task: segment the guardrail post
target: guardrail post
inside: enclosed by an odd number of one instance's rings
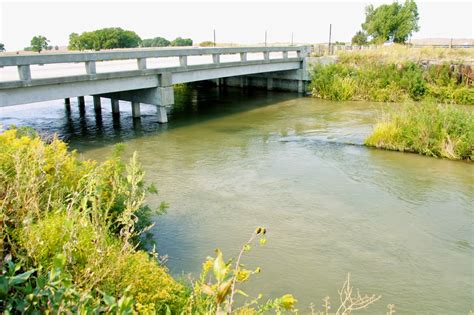
[[[282,53],[283,59],[288,59],[288,51],[283,51]]]
[[[247,54],[246,52],[242,52],[241,54],[240,52],[240,61],[242,62],[246,62],[247,60]]]
[[[137,66],[139,70],[143,70],[147,68],[146,62],[146,58],[137,58]]]
[[[270,59],[270,53],[266,51],[267,52],[263,52],[263,56],[265,61],[269,61]]]
[[[86,72],[88,75],[92,75],[96,74],[96,65],[95,61],[86,61],[85,64]]]
[[[215,64],[219,64],[220,62],[220,54],[212,54],[213,62]]]
[[[31,81],[31,73],[30,66],[28,65],[19,65],[18,67],[17,65],[19,77],[21,81]]]
[[[187,56],[179,56],[180,67],[187,67]]]

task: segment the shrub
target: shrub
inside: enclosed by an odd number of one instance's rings
[[[185,291],[183,286],[175,281],[167,272],[165,268],[158,265],[156,259],[151,259],[147,253],[139,251],[138,252],[130,251],[123,253],[118,246],[107,255],[104,264],[99,269],[92,272],[106,273],[103,280],[98,285],[100,289],[114,296],[119,295],[127,289],[128,294],[134,298],[136,310],[140,312],[152,312],[150,313],[163,312],[168,306],[175,313],[182,309],[185,303]]]
[[[80,301],[84,297],[94,299],[99,295],[109,296],[108,302],[115,296],[121,297],[130,289],[131,304],[161,311],[165,304],[174,309],[178,308],[177,304],[182,298],[183,289],[156,260],[149,258],[147,253],[135,249],[142,229],[155,212],[143,205],[145,193],[151,190],[143,182],[143,175],[135,153],[128,164],[122,163],[117,152],[113,157],[102,163],[79,160],[75,152],[69,152],[65,143],[54,137],[48,142],[43,141],[32,129],[13,129],[0,134],[0,227],[2,231],[0,242],[0,261],[7,259],[24,262],[20,266],[27,275],[36,277],[32,283],[25,281],[23,286],[4,289],[8,292],[16,292],[21,296],[54,289],[44,284],[48,275],[55,275],[57,256],[66,257],[61,269],[65,277],[64,294],[57,300],[58,293],[53,293],[42,301],[56,310],[69,296],[76,296]],[[11,308],[29,309],[34,301],[30,299],[21,304],[11,301]],[[8,281],[19,270],[15,269],[4,281]]]

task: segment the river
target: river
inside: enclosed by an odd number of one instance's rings
[[[150,197],[148,202],[156,207],[162,199],[170,205],[167,214],[157,217],[153,233],[160,254],[168,256],[167,264],[174,275],[198,274],[202,262],[219,246],[227,259],[235,255],[257,225],[268,228],[267,245],[253,249],[243,260],[250,268],[261,267],[262,271],[243,287],[250,294],[264,293],[265,298],[291,293],[296,296],[301,314],[308,313],[311,301],[319,308],[325,295],[331,296],[334,305],[338,300],[337,291],[350,271],[353,284],[364,293],[377,293],[383,296],[367,313],[383,313],[389,303],[395,304],[397,313],[467,314],[473,307],[474,285],[474,171],[472,164],[367,148],[361,145],[365,136],[370,132],[376,116],[389,105],[359,102],[328,102],[291,93],[274,92],[185,88],[176,93],[176,106],[167,125],[158,125],[153,106],[143,106],[141,121],[132,120],[129,103],[121,104],[121,119],[112,119],[108,102],[104,100],[102,118],[97,120],[89,98],[83,113],[73,103],[71,115],[67,114],[61,101],[40,103],[23,106],[0,108],[0,125],[30,125],[45,133],[56,132],[86,158],[103,159],[112,152],[114,143],[126,143],[126,156],[137,150],[148,181],[157,184],[159,196]]]

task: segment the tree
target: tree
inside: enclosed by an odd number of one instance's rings
[[[365,21],[362,25],[363,30],[365,30],[368,35],[372,37],[372,42],[377,43],[381,43],[388,40],[392,40],[397,43],[404,43],[412,33],[418,31],[419,27],[418,23],[419,17],[416,3],[412,0],[406,0],[404,4],[394,2],[391,4],[385,4],[375,8],[371,5],[366,7],[366,17]]]
[[[142,40],[141,45],[143,47],[166,47],[171,45],[171,42],[168,40],[162,37],[157,37],[150,39],[146,39]]]
[[[193,43],[192,39],[186,38],[177,37],[176,39],[171,42],[171,46],[192,46],[193,44]]]
[[[351,41],[352,45],[356,45],[360,46],[367,45],[368,41],[368,37],[366,33],[363,31],[359,31],[353,36]]]
[[[48,46],[49,40],[45,37],[41,35],[39,35],[33,37],[30,43],[32,50],[37,52],[39,53],[43,50],[48,48]]]
[[[79,34],[75,33],[71,33],[69,36],[69,40],[68,49],[71,50],[83,50],[83,48],[81,46],[81,42],[79,36]]]
[[[95,50],[121,48],[129,48],[138,47],[141,42],[141,39],[135,32],[118,28],[105,28],[89,32],[83,32],[80,36],[76,33],[71,33],[69,37],[69,42],[68,49],[73,50],[81,50],[88,49]]]
[[[0,52],[4,52],[5,51],[5,47],[3,43],[0,43]]]

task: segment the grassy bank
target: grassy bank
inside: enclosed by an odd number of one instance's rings
[[[451,105],[438,105],[430,103],[415,104],[411,103],[399,106],[381,117],[373,132],[365,141],[366,145],[384,149],[419,153],[424,155],[459,160],[474,161],[474,112],[470,110],[456,107]]]
[[[337,63],[326,65],[316,65],[312,70],[312,80],[310,88],[314,96],[332,100],[361,100],[391,102],[403,102],[407,100],[413,100],[418,101],[427,99],[442,103],[463,104],[474,104],[474,92],[471,68],[462,64],[464,60],[473,58],[472,54],[463,50],[451,50],[447,49],[429,50],[391,47],[386,49],[370,51],[354,52],[347,52],[339,54]],[[432,57],[436,58],[438,64],[427,64],[423,61]]]
[[[152,215],[163,212],[164,205],[154,210],[144,204],[146,194],[156,193],[156,189],[144,183],[144,174],[135,155],[125,164],[119,156],[120,150],[103,163],[80,159],[75,152],[69,152],[65,143],[55,138],[44,141],[31,129],[10,129],[0,135],[0,313],[95,314],[103,313],[134,314],[259,314],[270,312],[280,313],[285,312],[296,313],[296,299],[289,293],[279,298],[262,301],[262,295],[252,299],[239,289],[240,285],[260,272],[260,268],[248,269],[243,265],[245,254],[254,247],[265,245],[266,230],[261,227],[254,230],[249,240],[242,245],[237,259],[225,261],[221,251],[217,249],[215,257],[210,257],[203,263],[201,277],[181,283],[170,275],[155,251],[147,252],[143,246],[143,236],[150,227]],[[342,286],[338,314],[350,314],[357,305],[366,307],[380,299],[377,295],[355,295],[349,276]],[[326,298],[322,315],[330,312],[330,301]],[[244,302],[237,306],[234,302],[237,295],[243,295]]]

